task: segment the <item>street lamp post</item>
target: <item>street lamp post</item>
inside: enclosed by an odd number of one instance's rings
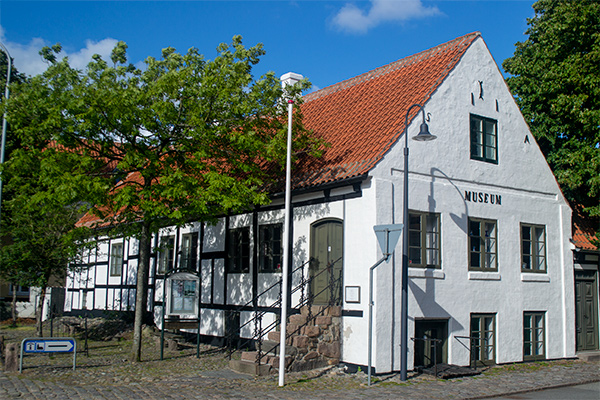
[[[281,311],[280,332],[278,385],[281,387],[285,385],[285,352],[286,346],[288,295],[289,295],[288,284],[290,265],[290,243],[291,221],[291,162],[292,140],[292,126],[293,110],[294,100],[291,98],[287,100],[288,106],[288,125],[287,142],[286,165],[285,202],[283,245],[282,288],[281,295]],[[285,95],[287,86],[292,86],[302,80],[304,76],[291,72],[281,76],[281,80]]]
[[[8,51],[4,45],[0,42],[0,48],[3,50],[7,57],[7,74],[5,88],[5,92],[4,101],[6,102],[9,97],[9,88],[11,72],[12,62],[11,57]],[[7,113],[5,108],[3,115],[2,128],[1,144],[0,151],[0,166],[4,163],[5,156],[6,136],[7,123],[6,119]],[[2,190],[2,178],[0,175],[0,211],[1,213]]]
[[[407,375],[408,332],[408,269],[409,265],[408,258],[409,229],[408,202],[408,157],[409,153],[408,142],[408,118],[411,110],[417,106],[422,113],[423,118],[418,135],[413,137],[413,140],[422,141],[429,141],[438,138],[431,134],[425,120],[424,108],[419,104],[412,104],[407,111],[405,119],[405,130],[404,134],[405,138],[404,157],[404,175],[403,179],[404,183],[403,196],[403,223],[404,227],[403,236],[402,277],[401,284],[402,289],[401,298],[401,381],[407,381]]]

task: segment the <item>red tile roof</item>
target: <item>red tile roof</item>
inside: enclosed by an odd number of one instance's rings
[[[320,159],[307,158],[300,159],[294,172],[293,187],[297,189],[365,175],[375,166],[398,139],[403,131],[406,112],[411,105],[417,103],[424,105],[435,91],[457,64],[470,45],[481,35],[478,31],[456,39],[449,42],[307,95],[302,106],[305,126],[331,145]],[[414,110],[411,120],[418,113]]]
[[[409,107],[416,103],[424,105],[460,60],[472,43],[481,35],[478,31],[376,69],[356,77],[306,95],[301,106],[305,126],[330,145],[319,159],[305,155],[298,157],[293,174],[293,189],[302,189],[364,176],[376,165],[399,138],[404,129],[405,116]],[[79,221],[80,225],[90,226],[103,222],[100,218],[94,216],[90,213]],[[418,113],[415,108],[410,120]]]
[[[572,218],[572,240],[576,247],[582,250],[599,250],[598,246],[592,242],[595,237],[597,241],[596,233],[600,230],[600,221],[596,218],[591,218],[585,215],[581,206],[576,205],[572,207],[573,211]]]

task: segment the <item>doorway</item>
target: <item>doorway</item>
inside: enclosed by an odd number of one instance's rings
[[[576,311],[576,347],[577,351],[581,351],[598,350],[598,295],[597,286],[598,284],[596,271],[582,270],[584,271],[575,271],[575,289]]]
[[[328,219],[314,223],[311,227],[310,255],[311,259],[310,268],[311,285],[310,289],[313,296],[313,304],[322,305],[326,304],[337,305],[341,305],[343,256],[343,224],[341,220],[333,219]]]
[[[415,320],[415,333],[414,342],[415,352],[414,367],[428,368],[436,364],[447,363],[447,343],[448,321],[437,319],[424,319],[422,320]]]

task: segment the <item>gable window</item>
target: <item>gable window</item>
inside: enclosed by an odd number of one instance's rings
[[[263,225],[259,227],[259,239],[260,243],[259,264],[259,272],[277,272],[281,271],[282,255],[282,224],[272,224],[270,225]]]
[[[497,121],[492,119],[478,116],[471,114],[470,119],[471,142],[470,147],[471,159],[479,160],[494,163],[498,163],[497,133]]]
[[[175,238],[174,236],[166,236],[161,238],[161,242],[159,252],[159,256],[157,274],[163,275],[173,269],[174,256]]]
[[[521,224],[521,243],[522,263],[521,270],[524,272],[546,272],[546,251],[545,226]]]
[[[249,244],[250,232],[249,227],[233,229],[228,231],[227,244],[227,272],[232,273],[245,273],[249,272],[250,260],[250,242]]]
[[[175,314],[195,314],[197,299],[196,295],[197,289],[197,280],[179,279],[172,279],[171,284],[170,313]]]
[[[181,253],[180,268],[185,270],[192,271],[196,271],[197,258],[198,236],[198,232],[195,232],[182,235]]]
[[[489,364],[489,362],[494,362],[495,358],[495,314],[471,314],[471,321],[470,335],[471,339],[471,361],[477,364]]]
[[[545,351],[544,338],[545,332],[544,312],[524,312],[523,327],[523,352],[524,360],[538,360],[545,359]]]
[[[411,267],[417,267],[440,268],[440,219],[439,214],[410,212],[409,217],[409,261]]]
[[[121,276],[122,272],[123,260],[123,243],[113,243],[111,247],[110,256],[110,276]]]
[[[497,271],[497,232],[496,221],[488,220],[473,219],[469,218],[469,267],[471,270],[488,271]]]

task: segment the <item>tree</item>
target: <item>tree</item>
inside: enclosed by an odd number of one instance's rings
[[[4,265],[0,264],[0,275],[5,281],[10,283],[15,287],[21,285],[28,285],[25,283],[21,283],[23,277],[21,272],[14,264],[8,265]],[[7,81],[8,65],[8,56],[4,51],[0,51],[0,100],[5,103],[5,90]],[[26,76],[19,72],[14,65],[14,61],[11,57],[11,65],[9,82],[14,86],[26,82]],[[12,137],[8,131],[4,152],[4,158],[10,157],[13,148],[19,148],[19,143],[12,139]],[[12,304],[11,309],[13,325],[16,325],[17,315],[16,305],[17,291],[13,290]],[[0,224],[0,246],[8,245],[11,241],[9,235],[6,235]],[[10,198],[10,194],[5,187],[0,186],[0,190],[2,190],[2,199]]]
[[[75,229],[75,224],[82,214],[76,202],[77,193],[57,195],[63,173],[63,168],[70,163],[72,168],[76,168],[79,158],[59,151],[30,147],[13,150],[10,158],[3,167],[2,175],[7,183],[5,187],[12,194],[3,202],[2,217],[2,232],[6,238],[0,250],[1,275],[12,284],[39,287],[41,292],[36,312],[36,326],[38,336],[43,336],[42,314],[45,295],[51,278],[59,279],[65,277],[67,266],[76,260],[81,249],[79,245],[83,228]],[[13,311],[13,321],[16,316]]]
[[[516,44],[514,56],[505,60],[502,67],[511,75],[507,81],[530,127],[549,163],[567,199],[577,204],[583,205],[591,217],[600,215],[600,116],[600,2],[593,0],[540,0],[533,5],[535,16],[528,20],[527,40]]]
[[[125,43],[119,42],[111,54],[112,67],[97,54],[84,71],[74,70],[66,59],[56,60],[60,46],[43,49],[41,53],[50,64],[46,73],[32,79],[31,88],[10,103],[11,123],[26,138],[43,136],[49,143],[52,139],[72,154],[77,154],[89,168],[69,173],[70,177],[63,186],[66,192],[73,189],[69,182],[82,183],[81,179],[72,177],[83,174],[94,213],[101,219],[103,227],[117,229],[120,234],[137,238],[139,243],[133,350],[131,360],[141,360],[141,327],[148,305],[148,282],[151,252],[151,237],[161,226],[182,225],[192,221],[212,221],[219,215],[247,210],[254,205],[268,203],[266,187],[276,178],[285,158],[286,121],[281,116],[282,88],[272,72],[255,80],[251,70],[265,52],[261,44],[246,49],[237,35],[230,45],[220,44],[215,59],[207,61],[194,47],[185,54],[179,54],[172,48],[163,49],[161,59],[146,58],[144,70],[127,64]],[[298,112],[295,129],[297,148],[311,148],[314,142],[301,124],[301,116]],[[306,81],[291,91],[293,97],[309,85]]]

